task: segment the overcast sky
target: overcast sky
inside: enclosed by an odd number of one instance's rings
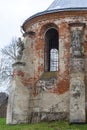
[[[43,11],[48,8],[48,6],[54,1],[52,0],[0,0],[0,48],[1,48],[10,43],[13,37],[20,37],[21,35],[21,33],[20,28],[23,23],[26,19],[32,15],[41,11]]]
[[[12,38],[15,37],[21,37],[22,35],[20,29],[20,28],[25,20],[34,14],[42,11],[46,10],[53,1],[54,0],[0,0],[0,49],[9,44],[10,43],[11,43]],[[6,91],[7,88],[6,88],[2,86],[1,88],[0,86],[0,91]]]

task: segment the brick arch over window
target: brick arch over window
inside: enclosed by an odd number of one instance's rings
[[[54,27],[50,26],[46,32],[44,38],[45,36],[45,41],[44,56],[44,65],[45,71],[58,71],[58,57],[59,43],[59,37],[57,29]]]
[[[58,30],[58,26],[56,24],[52,23],[47,23],[42,26],[41,27],[39,32],[39,36],[40,35],[44,34],[42,35],[44,36],[48,29],[49,30],[51,28],[56,28],[54,29]]]

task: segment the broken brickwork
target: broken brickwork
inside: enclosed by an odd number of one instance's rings
[[[70,91],[74,91],[69,87],[72,86],[72,79],[74,85],[75,83],[79,85],[76,81],[74,83],[73,76],[71,79],[71,75],[72,77],[74,73],[73,71],[77,72],[74,76],[78,75],[78,71],[81,70],[82,72],[78,81],[83,80],[81,81],[80,86],[85,88],[85,92],[87,92],[85,86],[87,83],[87,29],[87,11],[83,10],[81,11],[64,11],[56,12],[42,15],[38,16],[26,21],[23,25],[24,35],[24,48],[22,57],[20,61],[18,62],[24,63],[26,64],[15,64],[14,67],[12,86],[11,91],[12,91],[10,95],[11,99],[9,100],[7,118],[7,124],[27,123],[31,121],[32,122],[36,122],[49,119],[56,120],[65,119],[69,120],[70,104]],[[54,72],[46,71],[45,67],[48,63],[49,58],[46,62],[45,57],[45,46],[47,42],[45,37],[46,32],[51,29],[55,29],[58,33],[58,71]],[[74,48],[71,50],[71,36],[74,35],[70,28],[72,24],[74,24],[78,26],[81,25],[85,25],[83,29],[83,33],[82,31],[80,35],[82,37],[81,48],[82,57],[79,58],[82,60],[79,60],[77,55],[77,59],[71,56],[71,52],[75,51],[75,56],[77,53],[74,49]],[[87,100],[87,95],[86,98],[86,102],[84,99],[85,97],[83,97],[83,102],[86,104]],[[74,97],[80,96],[79,95],[79,94],[75,93]],[[56,118],[54,118],[55,113],[57,114]],[[83,95],[84,94],[84,90],[82,94]],[[59,116],[59,115],[63,115],[64,116]],[[83,85],[81,85],[82,82]],[[79,103],[81,103],[80,100]]]

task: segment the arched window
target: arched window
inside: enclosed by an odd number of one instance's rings
[[[58,71],[58,51],[59,47],[58,36],[58,32],[55,28],[51,28],[46,32],[45,37],[45,62],[44,60],[45,64],[45,71]]]

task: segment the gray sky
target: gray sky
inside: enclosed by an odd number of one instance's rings
[[[27,18],[34,14],[38,12],[43,11],[48,8],[48,6],[54,1],[52,0],[0,0],[0,48],[1,48],[10,43],[13,37],[19,37],[21,36],[20,27]]]
[[[2,48],[10,43],[11,43],[12,38],[15,37],[21,37],[22,34],[21,33],[20,28],[24,21],[31,16],[36,13],[43,11],[48,8],[48,6],[54,1],[52,0],[0,0],[0,48]],[[0,91],[6,91],[7,88],[2,86],[1,88],[0,86]]]

